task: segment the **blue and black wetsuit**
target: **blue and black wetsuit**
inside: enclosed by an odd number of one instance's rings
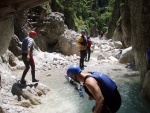
[[[24,63],[26,68],[25,69],[23,72],[21,80],[21,82],[24,82],[25,81],[25,77],[31,65],[32,82],[33,81],[35,80],[35,65],[33,57],[33,52],[34,40],[32,38],[28,37],[27,37],[23,39],[22,44],[22,59]],[[29,47],[30,49],[30,58],[28,62],[27,60],[27,52]]]
[[[113,81],[106,75],[102,73],[98,72],[92,72],[94,73],[90,73],[92,74],[87,76],[86,77],[84,81],[85,84],[85,82],[88,77],[92,77],[96,79],[98,83],[99,81],[100,85],[100,89],[104,97],[105,104],[104,105],[101,113],[116,113],[120,107],[121,103],[121,97],[117,89],[117,87],[114,81]],[[88,95],[93,97],[93,96],[88,90],[85,85],[85,91]]]

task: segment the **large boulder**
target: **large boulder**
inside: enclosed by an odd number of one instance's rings
[[[35,39],[35,42],[42,52],[43,51],[48,51],[49,45],[47,41],[47,38],[46,37],[41,35],[42,34],[38,34],[38,38]]]
[[[8,65],[13,67],[17,65],[16,61],[18,60],[17,57],[15,57],[13,53],[11,51],[7,50],[1,57],[3,63],[9,64]]]
[[[21,47],[22,44],[18,37],[15,35],[12,37],[12,39],[9,46],[9,50],[16,56],[20,56],[22,52]]]
[[[37,29],[39,32],[37,40],[36,38],[35,41],[36,43],[39,48],[43,51],[49,51],[50,48],[52,52],[53,51],[55,46],[59,45],[58,44],[58,41],[62,38],[62,34],[64,34],[64,28],[65,30],[64,23],[64,19],[63,21],[64,15],[62,13],[54,12],[52,12],[52,13],[46,16],[44,20],[46,22],[40,26],[39,25]]]
[[[59,49],[63,54],[68,55],[73,55],[74,54],[79,55],[79,49],[77,44],[76,43],[77,38],[81,35],[79,34],[74,31],[67,29],[66,29],[64,33],[64,35],[62,35],[61,39],[60,37],[58,44],[59,42],[58,46],[59,44]]]
[[[119,41],[114,41],[115,48],[117,49],[121,49],[122,47],[122,43]]]
[[[50,22],[46,27],[47,27],[47,37],[46,35],[47,40],[50,45],[57,43],[60,37],[64,32],[64,23],[63,16],[65,16],[61,13],[53,12],[53,13],[46,17],[46,20]]]
[[[132,47],[129,47],[129,48],[122,50],[122,53],[119,60],[120,63],[129,63],[134,62],[134,58],[132,50]]]

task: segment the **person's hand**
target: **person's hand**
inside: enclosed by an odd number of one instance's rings
[[[30,59],[30,55],[27,55],[27,59],[25,60],[29,61]]]

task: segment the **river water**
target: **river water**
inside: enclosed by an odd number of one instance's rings
[[[64,76],[66,70],[62,69],[61,71],[57,71],[52,73],[57,73],[56,75],[48,76],[41,76],[47,74],[47,72],[42,72],[38,74],[43,78],[40,81],[49,87],[50,87],[51,91],[45,96],[43,96],[41,105],[34,106],[34,111],[37,113],[92,113],[92,109],[95,103],[94,99],[93,101],[88,100],[88,97],[86,93],[84,93],[84,98],[80,97],[76,89],[69,83],[67,81]],[[84,63],[88,66],[82,71],[99,71],[103,73],[108,74],[116,83],[120,92],[122,99],[122,103],[121,107],[117,113],[150,113],[150,104],[149,104],[143,99],[142,98],[140,92],[140,83],[139,72],[131,69],[125,68],[125,65],[116,63],[110,63],[104,62],[106,63],[101,63],[97,60],[96,56],[97,54],[96,52],[92,53],[92,54],[90,62],[86,62]]]

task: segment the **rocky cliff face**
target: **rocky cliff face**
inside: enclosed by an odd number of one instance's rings
[[[116,0],[115,10],[114,12],[112,21],[109,27],[108,35],[109,37],[113,37],[114,35],[114,40],[119,40],[123,42],[125,47],[132,46],[134,54],[135,62],[140,72],[140,76],[142,88],[142,93],[146,98],[150,100],[150,96],[149,89],[148,90],[150,80],[148,77],[149,73],[147,73],[150,68],[148,61],[147,63],[147,59],[146,52],[149,47],[150,49],[150,41],[149,37],[150,23],[149,18],[150,20],[150,1],[146,0],[131,0],[133,1],[125,0]],[[115,27],[116,29],[116,30],[114,29]]]
[[[124,47],[125,49],[125,47],[129,47],[131,44],[131,23],[130,16],[131,18],[130,12],[131,8],[130,10],[130,0],[116,0],[114,9],[113,13],[112,20],[110,23],[108,30],[107,38],[108,36],[108,38],[112,38],[112,36],[114,40],[118,40],[122,42]]]
[[[108,29],[107,38],[109,38],[109,39],[113,37],[114,32],[117,26],[116,22],[119,20],[120,16],[120,11],[119,6],[120,8],[120,4],[119,0],[116,0],[115,2],[114,9],[112,15],[112,20],[109,24]]]
[[[148,81],[149,81],[145,83],[149,83],[150,81],[150,80],[150,79],[147,79],[146,74],[146,72],[148,77],[149,75],[148,70],[150,70],[150,65],[147,60],[146,53],[147,49],[150,48],[150,41],[149,37],[150,23],[149,18],[150,20],[150,1],[148,0],[133,0],[131,3],[131,17],[132,29],[131,33],[133,50],[134,50],[135,61],[139,69],[141,76],[140,75],[142,87],[142,93],[146,98],[150,100],[150,95],[148,87],[149,87],[149,84],[143,84],[143,82]]]

